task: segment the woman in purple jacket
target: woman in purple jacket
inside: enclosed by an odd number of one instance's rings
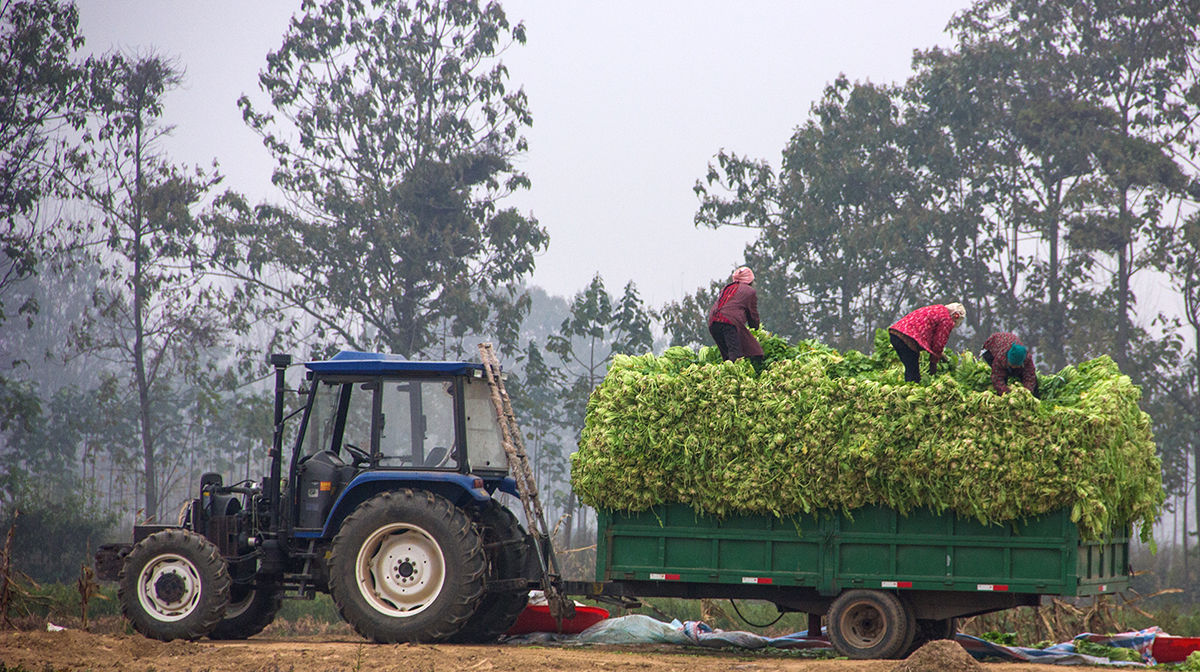
[[[759,328],[760,324],[758,312],[756,291],[752,286],[754,275],[750,268],[742,266],[733,272],[730,283],[723,288],[719,297],[710,310],[708,316],[708,328],[725,361],[733,361],[745,357],[760,361],[763,356],[762,347],[746,327]]]

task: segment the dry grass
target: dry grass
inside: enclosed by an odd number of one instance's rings
[[[959,631],[978,636],[988,632],[1015,633],[1017,642],[1024,646],[1047,641],[1055,643],[1069,640],[1081,633],[1116,633],[1139,629],[1155,623],[1155,615],[1141,608],[1144,601],[1157,596],[1178,591],[1172,590],[1145,596],[1135,594],[1105,595],[1075,600],[1052,598],[1040,607],[1020,607],[960,620]]]
[[[341,621],[330,622],[310,615],[304,615],[292,620],[278,619],[264,629],[263,636],[274,638],[309,637],[352,637],[357,635],[348,623]]]

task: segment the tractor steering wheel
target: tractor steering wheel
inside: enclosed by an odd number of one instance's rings
[[[353,459],[353,464],[356,466],[361,464],[370,462],[370,455],[353,444],[347,443],[342,443],[343,446]]]

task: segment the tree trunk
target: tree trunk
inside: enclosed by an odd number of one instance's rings
[[[1049,332],[1047,336],[1048,350],[1045,354],[1052,371],[1064,367],[1066,358],[1064,350],[1063,337],[1064,322],[1062,312],[1059,238],[1062,182],[1058,181],[1052,185],[1047,181],[1047,194],[1050,201],[1047,208],[1047,235],[1049,246],[1048,279],[1049,301]]]
[[[1116,339],[1113,350],[1114,359],[1125,374],[1131,373],[1128,354],[1129,331],[1130,285],[1131,278],[1130,261],[1132,254],[1132,243],[1126,223],[1128,215],[1127,196],[1128,188],[1122,188],[1119,206],[1119,225],[1122,235],[1122,242],[1118,249],[1117,290],[1117,322]]]
[[[572,533],[574,526],[574,519],[576,511],[576,497],[573,493],[569,493],[567,499],[567,506],[565,532],[564,549],[568,550],[572,548]]]
[[[1200,542],[1200,440],[1193,435],[1192,442],[1192,496],[1195,507],[1196,533],[1196,541]],[[1193,325],[1194,330],[1193,339],[1193,356],[1194,360],[1192,368],[1195,373],[1195,379],[1192,386],[1193,394],[1200,396],[1200,322]],[[1200,429],[1200,408],[1192,407],[1194,427]],[[1188,505],[1186,497],[1182,502],[1185,509]],[[1183,536],[1187,539],[1187,530],[1183,529]],[[1184,460],[1184,468],[1187,468],[1187,460]],[[1194,582],[1188,585],[1195,587]],[[1193,594],[1193,599],[1197,595]]]
[[[1192,503],[1195,507],[1195,518],[1197,525],[1198,543],[1200,543],[1200,442],[1193,446],[1192,465],[1192,474],[1193,478],[1190,495],[1193,499]],[[1184,537],[1185,557],[1185,584],[1191,586],[1193,601],[1198,595],[1198,589],[1195,582],[1191,581],[1190,573],[1187,562],[1188,534],[1187,527],[1185,523]],[[1184,509],[1187,510],[1187,495],[1185,491]]]
[[[145,477],[145,520],[154,523],[157,519],[157,491],[152,421],[149,388],[145,365],[144,314],[146,297],[143,263],[145,252],[143,245],[144,221],[142,191],[144,186],[142,171],[142,132],[139,118],[135,133],[135,167],[133,241],[134,267],[133,281],[134,297],[134,358],[136,383],[139,406],[139,420]]]
[[[1178,515],[1173,513],[1171,517],[1172,521],[1172,530],[1170,551],[1167,557],[1167,563],[1166,576],[1169,580],[1173,572],[1175,560],[1179,552],[1179,528]],[[1182,504],[1186,509],[1187,503],[1186,498],[1184,498]],[[1176,502],[1178,504],[1178,496],[1175,496]]]

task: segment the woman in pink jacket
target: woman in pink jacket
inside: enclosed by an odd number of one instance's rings
[[[890,341],[905,368],[905,381],[920,382],[919,355],[922,350],[930,353],[929,374],[935,375],[938,361],[944,358],[943,352],[951,331],[960,324],[965,316],[965,309],[961,303],[950,303],[945,305],[937,304],[927,306],[914,310],[889,327]]]

